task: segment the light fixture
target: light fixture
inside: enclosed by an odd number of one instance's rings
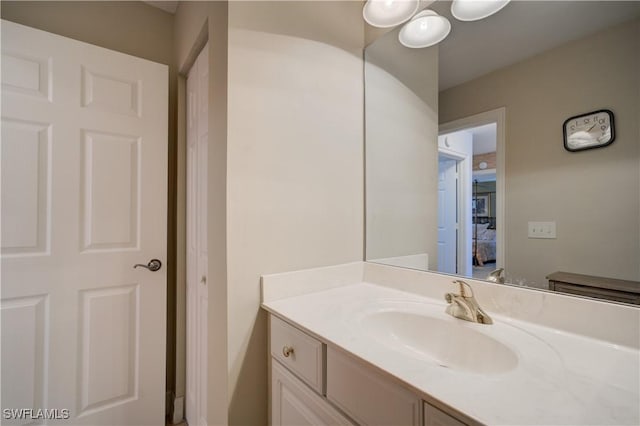
[[[474,21],[483,19],[496,13],[506,6],[510,0],[454,0],[451,7],[451,14],[457,19],[461,21]]]
[[[366,22],[373,26],[383,28],[387,28],[396,26],[410,19],[418,9],[419,5],[419,0],[367,0],[363,10],[363,16]]]
[[[408,23],[404,25],[399,34],[399,39],[400,43],[409,48],[422,48],[434,45],[442,41],[449,33],[451,29],[451,23],[444,17],[431,10],[424,10],[413,17]]]

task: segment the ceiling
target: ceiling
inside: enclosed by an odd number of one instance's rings
[[[429,7],[449,19],[452,25],[451,33],[439,46],[439,74],[440,90],[444,90],[550,49],[573,40],[579,39],[603,29],[640,16],[640,1],[513,1],[498,13],[481,21],[469,22],[461,22],[452,17],[450,10],[451,1],[438,0]]]
[[[475,155],[484,154],[496,151],[497,137],[497,127],[496,123],[487,124],[466,130],[472,134],[473,142],[473,154]]]
[[[437,0],[428,7],[448,18],[452,26],[451,32],[447,38],[438,45],[439,53],[439,91],[445,90],[493,71],[518,62],[570,41],[579,39],[603,29],[640,16],[640,1],[604,1],[514,0],[498,13],[483,20],[472,22],[461,22],[452,17],[450,10],[451,0]],[[174,14],[180,1],[145,1],[153,6]],[[407,50],[394,40],[394,45],[388,47],[396,51]],[[399,59],[396,64],[406,62]],[[424,5],[432,2],[423,0]],[[392,33],[399,31],[399,26]]]
[[[472,139],[473,156],[484,154],[491,153],[496,151],[497,137],[497,123],[490,123],[488,124],[439,135],[441,136],[445,136],[457,134],[471,134]]]

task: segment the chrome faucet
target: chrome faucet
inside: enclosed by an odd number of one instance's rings
[[[501,284],[504,284],[505,282],[504,268],[498,268],[489,273],[486,279],[488,281]]]
[[[486,324],[492,324],[493,322],[490,316],[480,308],[474,296],[473,291],[469,284],[461,280],[454,280],[453,284],[459,284],[460,294],[449,293],[445,294],[445,299],[449,305],[448,305],[445,312],[456,318],[472,322]],[[468,295],[465,289],[465,285],[468,289],[471,295]]]

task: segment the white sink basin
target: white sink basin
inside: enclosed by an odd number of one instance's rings
[[[484,333],[482,328],[493,327],[493,325],[485,325],[462,321],[436,311],[431,316],[428,308],[420,312],[403,309],[385,309],[366,313],[359,317],[360,328],[370,336],[390,349],[421,359],[434,362],[444,367],[460,371],[482,374],[496,374],[511,371],[517,367],[519,360],[517,354],[503,343]]]

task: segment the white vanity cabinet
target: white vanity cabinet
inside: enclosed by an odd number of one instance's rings
[[[333,425],[354,425],[328,402],[325,397],[325,345],[321,342],[276,317],[271,314],[270,319],[271,388],[271,426]]]
[[[414,393],[354,357],[320,341],[275,316],[270,315],[271,395],[271,424],[275,426],[322,425],[354,425],[435,426],[466,426],[464,422],[424,401]]]

